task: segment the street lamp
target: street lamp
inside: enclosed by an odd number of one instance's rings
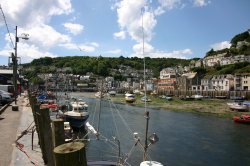
[[[19,38],[26,40],[30,39],[29,38],[28,36],[30,35],[26,34],[22,34],[22,36],[20,37],[17,36],[17,27],[16,25],[15,32],[16,30],[15,37],[15,44],[14,51],[15,49],[15,54],[12,54],[13,70],[13,77],[14,87],[15,107],[15,108],[19,109],[18,108],[16,105],[17,91],[17,42],[19,42]]]

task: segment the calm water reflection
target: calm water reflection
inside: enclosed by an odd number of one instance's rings
[[[160,110],[148,109],[150,112],[150,121],[149,134],[156,132],[160,139],[159,142],[154,145],[150,146],[150,157],[154,160],[170,166],[189,166],[200,165],[204,166],[219,165],[227,165],[244,166],[250,165],[250,125],[235,124],[232,120],[190,113],[166,111]],[[127,130],[125,125],[121,125],[122,121],[114,109],[111,109],[109,101],[103,101],[100,125],[100,132],[106,137],[112,139],[112,136],[117,136],[121,143],[121,149],[123,153],[127,153],[131,150],[131,157],[128,161],[132,165],[138,165],[142,159],[142,153],[138,144],[135,148],[131,149],[134,145],[132,132],[138,132],[144,144],[145,119],[143,116],[144,108],[137,107],[129,105],[116,104],[117,109],[120,114],[126,120],[127,124],[132,131]],[[112,151],[112,147],[100,141],[95,141],[88,144],[87,153],[89,159],[111,159],[115,160],[116,151]],[[96,121],[98,120],[95,106],[96,100],[86,98],[84,99],[89,105],[90,116],[89,121],[95,126],[97,126]],[[115,134],[117,129],[119,134]],[[113,116],[115,120],[111,117]]]

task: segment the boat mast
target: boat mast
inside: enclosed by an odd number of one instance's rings
[[[145,110],[144,109],[146,122],[145,139],[144,152],[143,156],[143,160],[145,161],[147,160],[147,156],[148,142],[148,133],[149,117],[149,111],[147,109],[147,95],[146,91],[147,93],[146,82],[146,66],[145,62],[144,49],[144,33],[143,20],[143,16],[144,12],[142,7],[141,11],[142,23],[142,53],[144,65],[144,94],[145,92],[144,96],[145,98],[144,102]]]
[[[98,117],[97,132],[97,137],[98,141],[99,139],[100,131],[99,133],[100,129],[100,125],[101,111],[102,96],[103,86],[103,79],[101,79],[100,95],[99,102],[99,112]],[[99,71],[99,59],[97,59],[98,61],[98,73]]]

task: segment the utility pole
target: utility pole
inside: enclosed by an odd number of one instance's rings
[[[13,68],[13,77],[14,83],[13,81],[14,85],[14,92],[15,102],[15,106],[17,103],[16,104],[17,96],[17,43],[19,39],[18,40],[17,33],[17,25],[15,31],[16,32],[15,35],[15,45],[14,49],[15,51],[14,56],[12,53]]]
[[[14,48],[15,52],[14,54],[12,53],[13,70],[13,76],[14,90],[15,104],[16,105],[12,107],[12,111],[13,110],[17,111],[18,110],[17,101],[17,96],[18,92],[17,85],[17,65],[18,67],[17,58],[18,58],[17,55],[17,42],[19,42],[19,38],[21,38],[26,40],[30,39],[27,37],[30,35],[26,34],[21,34],[24,36],[18,37],[17,34],[17,27],[16,25],[15,32],[15,44]]]

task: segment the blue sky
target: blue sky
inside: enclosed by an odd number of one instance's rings
[[[143,17],[144,39],[144,55],[152,58],[157,57],[193,58],[196,57],[203,58],[207,52],[212,48],[216,50],[229,47],[231,38],[235,35],[250,29],[250,0],[140,0],[41,0],[0,0],[1,7],[4,13],[9,29],[12,40],[14,41],[15,26],[18,26],[18,36],[21,37],[23,33],[29,33],[29,40],[20,40],[18,44],[18,55],[23,63],[29,62],[35,59],[46,56],[54,57],[65,56],[92,56],[117,57],[121,56],[128,57],[143,57],[142,52],[142,15]],[[10,52],[14,51],[4,22],[3,15],[0,13],[0,65],[7,65]]]

